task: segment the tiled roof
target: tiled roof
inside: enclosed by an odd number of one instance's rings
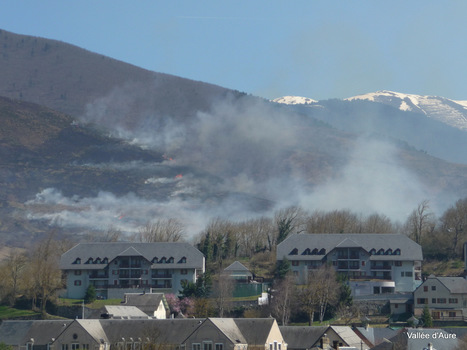
[[[101,269],[105,267],[106,263],[96,264],[85,264],[91,258],[95,261],[98,257],[102,262],[105,257],[109,263],[118,256],[128,256],[134,255],[141,256],[150,262],[154,258],[173,257],[175,262],[164,264],[164,268],[194,268],[201,269],[203,266],[203,255],[198,249],[187,243],[169,243],[165,242],[151,243],[142,243],[120,242],[114,243],[98,242],[92,243],[81,243],[72,248],[61,256],[60,267],[63,270],[76,269]],[[184,256],[186,259],[186,263],[178,263]],[[75,263],[80,258],[80,264]]]
[[[326,254],[338,247],[344,248],[360,247],[369,252],[373,249],[377,250],[383,249],[387,252],[390,248],[393,252],[399,249],[400,255],[372,255],[369,260],[405,260],[418,261],[423,259],[421,246],[402,234],[292,234],[277,246],[277,259],[281,260],[285,257],[295,260],[322,260],[325,255],[315,254],[309,255],[304,253],[306,249],[312,250],[316,248],[320,250],[324,249]],[[296,254],[289,254],[296,249]]]

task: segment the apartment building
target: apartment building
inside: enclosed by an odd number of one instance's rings
[[[421,246],[402,234],[292,234],[277,246],[277,260],[288,259],[291,263],[291,270],[296,277],[298,283],[305,283],[311,270],[326,264],[333,266],[338,273],[345,274],[349,279],[353,296],[359,296],[390,293],[412,293],[421,283],[421,263],[423,258]]]
[[[91,284],[96,288],[98,297],[107,298],[123,298],[124,293],[151,292],[178,294],[183,281],[195,282],[198,275],[205,272],[205,260],[203,254],[194,247],[187,243],[130,243],[126,242],[106,243],[80,243],[62,255],[60,262],[60,268],[66,276],[66,292],[64,296],[70,298],[83,298],[87,289]]]

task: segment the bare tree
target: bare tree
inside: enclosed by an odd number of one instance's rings
[[[292,306],[292,302],[295,298],[296,293],[295,278],[290,272],[282,279],[278,279],[274,282],[271,295],[271,310],[273,314],[281,323],[281,325],[286,326],[290,319],[291,312]]]
[[[152,222],[148,221],[145,226],[141,227],[137,235],[136,236],[136,240],[142,242],[177,242],[182,240],[184,233],[184,226],[178,219],[170,218],[168,219],[159,219]]]
[[[276,226],[276,233],[272,236],[268,237],[268,242],[270,250],[275,246],[285,240],[289,234],[294,233],[302,233],[305,229],[305,219],[306,215],[302,208],[296,206],[292,206],[280,210],[275,213],[274,218],[274,222]]]
[[[218,277],[213,289],[213,295],[214,301],[216,305],[219,317],[223,318],[225,312],[230,310],[232,306],[232,300],[233,294],[235,287],[235,282],[233,278],[229,275],[225,273],[221,272]]]
[[[408,234],[416,243],[421,244],[423,237],[430,233],[434,231],[435,225],[434,215],[430,208],[428,200],[423,200],[418,206],[417,208],[412,211],[406,222],[406,230]]]
[[[459,255],[463,255],[459,251],[459,242],[464,241],[467,233],[467,198],[461,199],[456,202],[455,205],[446,210],[442,217],[440,219],[441,225],[441,229],[446,236],[450,238],[451,244],[451,254],[454,256]]]
[[[14,305],[17,295],[23,286],[24,275],[27,265],[27,257],[24,252],[17,249],[12,249],[3,263],[0,269],[0,277],[2,281],[2,285],[4,297],[6,296],[8,302],[10,306]]]
[[[307,281],[301,290],[299,296],[302,307],[309,317],[310,326],[314,319],[314,312],[318,313],[320,322],[324,321],[324,316],[326,312],[328,305],[338,301],[339,285],[335,270],[330,266],[324,265],[319,268],[314,270],[310,270],[307,277]]]
[[[35,247],[30,256],[27,272],[27,279],[29,292],[35,305],[36,300],[40,298],[40,310],[43,317],[45,317],[46,312],[45,308],[48,300],[53,297],[56,291],[63,287],[63,284],[61,271],[58,266],[58,262],[61,255],[64,252],[59,244],[59,242],[54,239],[54,232],[52,232]]]

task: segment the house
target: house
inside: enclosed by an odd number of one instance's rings
[[[108,350],[142,350],[157,345],[157,349],[178,350],[182,349],[197,350],[244,350],[248,349],[257,350],[288,350],[275,320],[271,318],[265,319],[231,319],[209,318],[207,319],[170,319],[162,320],[152,319],[140,320],[104,319],[82,320],[78,319],[74,321],[56,337],[53,343],[54,349],[70,350],[85,349]]]
[[[54,342],[55,338],[69,326],[74,321],[70,320],[22,320],[18,321],[12,320],[6,320],[1,322],[0,327],[0,341],[10,346],[15,350],[49,350],[50,345]]]
[[[392,350],[396,349],[413,350],[421,350],[425,349],[434,350],[457,350],[459,345],[456,334],[447,332],[441,329],[434,329],[412,328],[410,329],[405,329],[390,339],[386,339],[378,345],[377,345],[369,350]]]
[[[421,262],[423,258],[421,246],[402,234],[292,234],[277,246],[277,260],[288,259],[291,263],[291,270],[297,279],[297,283],[305,283],[308,277],[308,271],[327,264],[332,265],[338,273],[345,274],[349,279],[349,283],[354,297],[392,293],[412,293],[421,283]]]
[[[127,320],[121,319],[99,319],[85,320],[77,319],[70,324],[65,331],[58,335],[53,344],[54,349],[69,350],[85,349],[104,350],[141,350],[151,348],[155,345],[158,345],[158,349],[174,350],[179,349],[184,339],[198,327],[200,323],[200,319],[182,319],[166,320],[148,319],[144,320],[140,319]]]
[[[329,348],[332,349],[355,348],[363,350],[368,350],[369,348],[357,335],[350,327],[344,326],[279,326],[281,332],[287,345],[289,350],[305,350]]]
[[[245,350],[248,348],[250,350],[287,350],[287,345],[283,338],[279,328],[275,319],[271,318],[234,319],[230,318],[209,318],[204,320],[200,326],[191,335],[185,339],[184,343],[186,349],[197,350]]]
[[[414,291],[414,313],[417,318],[421,315],[425,306],[429,307],[433,320],[452,321],[467,320],[467,280],[461,277],[438,277],[431,275]]]
[[[147,314],[135,306],[107,305],[98,310],[97,316],[99,316],[94,318],[129,319],[146,319],[151,318]]]
[[[393,337],[400,333],[396,330],[389,328],[377,327],[373,327],[368,326],[364,327],[356,327],[352,329],[363,341],[366,344],[371,348],[381,343],[386,339],[394,338]]]
[[[125,293],[123,298],[122,305],[133,306],[138,308],[149,316],[154,317],[158,319],[165,319],[170,312],[170,309],[164,294],[162,293]]]
[[[236,280],[243,281],[249,281],[253,278],[253,274],[241,263],[238,261],[236,261],[224,269],[224,273]]]
[[[63,254],[60,261],[60,268],[66,276],[66,292],[63,296],[69,298],[83,298],[87,289],[91,285],[95,287],[98,296],[104,298],[123,298],[124,293],[135,292],[141,293],[154,291],[178,294],[183,281],[195,282],[199,274],[204,273],[205,261],[203,254],[194,247],[187,243],[169,243],[165,242],[151,243],[135,243],[119,242],[115,243],[99,242],[78,244]]]

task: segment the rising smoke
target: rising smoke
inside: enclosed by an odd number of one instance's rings
[[[112,135],[143,147],[165,152],[165,161],[159,164],[123,163],[97,164],[93,166],[124,167],[137,171],[143,167],[154,169],[154,175],[146,179],[143,186],[157,190],[163,188],[170,193],[164,198],[144,198],[132,193],[118,197],[112,193],[100,192],[96,197],[66,197],[57,189],[45,189],[27,204],[31,209],[30,218],[49,220],[57,225],[103,230],[112,225],[126,232],[134,232],[148,220],[176,217],[186,224],[188,234],[196,234],[212,219],[218,217],[234,220],[242,220],[261,215],[268,215],[274,210],[291,205],[299,205],[308,211],[346,209],[364,214],[381,213],[396,221],[404,221],[408,215],[426,196],[427,191],[416,176],[402,166],[397,157],[398,148],[382,141],[350,138],[305,116],[293,113],[287,109],[257,98],[228,96],[215,102],[209,111],[199,111],[190,115],[175,115],[157,112],[157,104],[149,96],[133,87],[118,89],[89,105],[81,119],[82,123],[93,123],[105,128]],[[33,208],[46,205],[55,208],[47,213]]]

